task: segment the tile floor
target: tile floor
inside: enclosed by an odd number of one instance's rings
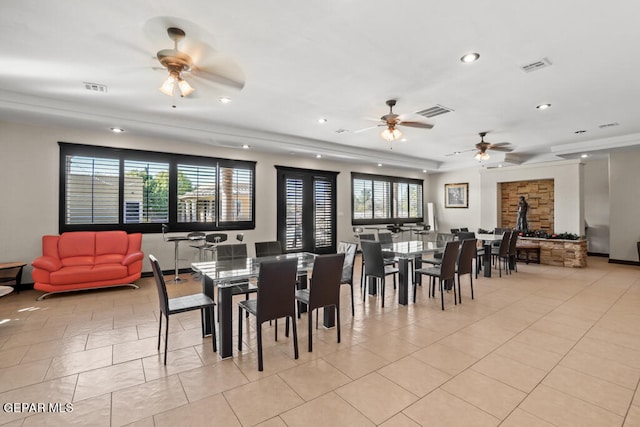
[[[55,296],[38,303],[39,291],[28,291],[1,298],[0,307],[0,424],[11,426],[75,425],[94,426],[361,426],[640,426],[640,267],[613,265],[600,258],[590,258],[586,270],[521,264],[514,275],[475,280],[475,300],[471,300],[467,277],[463,278],[463,305],[453,306],[451,294],[446,294],[446,311],[441,311],[439,299],[429,299],[426,287],[418,288],[417,303],[399,307],[390,280],[384,309],[377,297],[368,297],[364,303],[356,287],[356,316],[351,316],[347,286],[343,287],[342,343],[337,344],[335,330],[314,329],[314,353],[306,352],[306,314],[299,322],[300,359],[294,360],[291,340],[280,330],[278,343],[273,341],[273,327],[264,325],[265,371],[257,371],[254,323],[244,338],[244,352],[224,361],[211,351],[210,338],[201,339],[199,314],[191,313],[171,317],[168,362],[165,367],[156,348],[158,314],[157,295],[152,278],[141,279],[139,290],[123,288]],[[12,412],[12,403],[50,403],[73,403],[73,413]],[[172,297],[199,290],[199,282],[192,279],[185,283],[168,285]]]

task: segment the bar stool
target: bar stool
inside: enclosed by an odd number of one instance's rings
[[[227,241],[228,237],[226,233],[213,233],[206,235],[205,240],[206,240],[205,249],[212,252],[212,259],[213,261],[217,260],[217,244]]]
[[[186,280],[179,277],[179,243],[182,241],[186,241],[190,240],[188,236],[167,236],[166,234],[168,231],[168,224],[162,224],[162,232],[163,238],[165,242],[174,242],[174,256],[175,276],[173,280],[174,284]]]

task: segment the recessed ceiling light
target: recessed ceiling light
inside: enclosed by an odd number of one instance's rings
[[[327,122],[327,119],[325,118],[319,118],[317,121],[318,123],[323,124]]]
[[[502,168],[503,166],[504,165],[500,164],[499,163],[498,168]]]
[[[112,127],[110,130],[114,133],[121,133],[125,132],[125,130],[121,128]]]
[[[399,141],[403,142],[407,142],[407,138],[403,138]]]
[[[582,153],[581,158],[588,158],[589,156],[589,154],[585,154],[587,153],[583,154]]]
[[[378,167],[382,167],[382,163],[378,163],[377,165]]]
[[[250,147],[251,146],[247,144],[243,144],[242,147],[244,149],[249,149]]]
[[[460,58],[461,62],[466,63],[470,63],[474,62],[478,60],[480,56],[478,53],[467,53]]]
[[[315,157],[319,159],[323,157],[321,154],[316,154]]]
[[[423,173],[427,173],[427,170],[425,169],[422,170]]]
[[[577,134],[582,134],[588,132],[585,130],[578,130],[573,133]]]
[[[232,101],[231,98],[225,97],[221,97],[219,98],[219,102],[220,102],[224,104],[230,103]]]
[[[545,103],[547,104],[541,104],[535,107],[538,109],[543,110],[547,109],[551,107],[551,104]]]

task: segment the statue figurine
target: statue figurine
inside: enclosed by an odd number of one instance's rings
[[[517,216],[516,225],[516,229],[522,231],[528,231],[527,213],[528,209],[528,204],[526,201],[524,196],[520,196],[520,200],[518,204]]]

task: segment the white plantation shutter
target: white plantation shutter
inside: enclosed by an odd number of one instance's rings
[[[216,198],[217,166],[205,166],[177,164],[178,178],[178,201],[177,218],[178,222],[187,223],[191,222],[206,223],[211,223],[216,221]]]
[[[139,202],[141,193],[142,206],[138,219],[124,217],[135,223],[166,223],[169,219],[169,164],[153,162],[129,160],[124,160],[125,180],[125,191],[124,198],[125,206],[130,205],[134,202]]]
[[[352,177],[352,218],[353,224],[380,224],[403,220],[402,222],[419,221],[423,220],[423,188],[422,181],[413,179],[364,174],[353,172]]]
[[[334,244],[333,240],[332,231],[334,226],[333,221],[333,196],[332,183],[328,181],[317,178],[314,182],[314,202],[315,246],[318,248],[325,248],[330,247]]]
[[[286,178],[285,183],[286,210],[285,219],[285,250],[290,251],[301,250],[303,246],[302,234],[303,232],[302,213],[303,209],[303,192],[304,188],[302,179],[296,178]]]
[[[253,207],[254,193],[253,184],[254,180],[253,173],[253,169],[234,167],[220,167],[219,182],[220,180],[220,213],[219,217],[221,222],[230,222],[251,221],[253,213]]]
[[[390,190],[391,187],[389,182],[385,181],[373,181],[373,197],[374,201],[373,206],[373,217],[381,219],[390,218],[391,216],[390,210],[391,208],[390,197],[391,199]]]
[[[65,171],[65,224],[119,224],[119,186],[120,172],[118,159],[67,155]]]
[[[353,190],[352,196],[353,198],[353,217],[359,219],[366,219],[373,218],[372,207],[372,180],[354,179],[352,184]]]

